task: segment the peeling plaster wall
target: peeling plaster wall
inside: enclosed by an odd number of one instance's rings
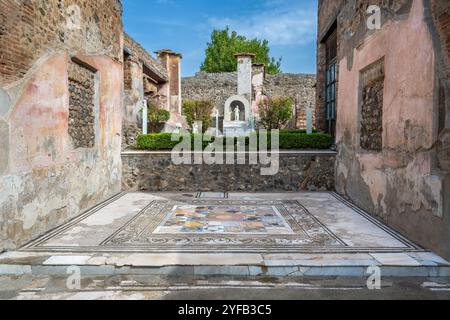
[[[126,69],[125,69],[128,74],[129,80],[129,86],[125,88],[124,101],[124,118],[128,121],[138,123],[142,119],[140,110],[142,109],[141,103],[144,98],[143,85],[143,73],[142,66],[139,62],[134,59],[129,58],[124,62],[126,65]]]
[[[121,191],[121,161],[120,154],[123,93],[122,40],[121,5],[119,1],[108,0],[103,2],[78,1],[83,13],[87,15],[81,32],[76,34],[59,29],[55,26],[42,26],[47,32],[47,39],[53,39],[55,33],[64,35],[65,41],[43,41],[37,45],[38,49],[26,60],[26,64],[20,64],[21,55],[8,55],[4,63],[17,59],[11,66],[21,68],[12,76],[1,77],[1,84],[7,83],[1,88],[0,129],[0,251],[16,248],[77,216],[87,209]],[[68,131],[69,109],[69,91],[68,68],[72,57],[96,70],[95,117],[95,142],[93,148],[75,148]],[[24,15],[36,15],[43,11],[60,12],[57,1],[31,1],[18,12]],[[12,40],[18,37],[16,33],[23,29],[23,19],[3,30],[2,36]],[[19,53],[28,51],[28,44],[19,46]],[[44,21],[37,19],[31,24],[35,29]],[[82,39],[85,29],[91,29],[91,33]]]
[[[120,191],[121,171],[120,146],[122,65],[106,57],[79,57],[84,61],[97,68],[100,76],[98,123],[96,130],[96,147],[89,149],[74,149],[68,133],[68,105],[69,99],[67,73],[69,57],[65,52],[50,56],[36,69],[25,85],[11,112],[9,120],[10,140],[6,145],[9,150],[9,168],[0,178],[0,243],[2,249],[12,249],[67,221],[83,211]]]
[[[437,58],[436,44],[440,39],[435,39],[426,20],[427,11],[423,0],[405,1],[407,10],[397,15],[385,20],[381,30],[366,34],[358,39],[348,38],[346,42],[340,43],[339,62],[339,78],[337,128],[337,138],[338,154],[336,164],[336,185],[337,191],[384,221],[415,242],[450,259],[449,167],[439,165],[438,158],[444,159],[439,162],[449,162],[450,152],[440,152],[442,142],[438,135],[438,126],[437,97],[439,78],[438,71],[442,66]],[[361,97],[361,70],[384,57],[385,73],[383,97],[383,147],[381,152],[371,152],[363,150],[360,145]],[[347,32],[356,7],[363,8],[365,6],[355,6],[355,1],[348,1],[338,16],[338,34]]]

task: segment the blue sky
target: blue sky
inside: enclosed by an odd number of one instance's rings
[[[123,0],[124,16],[124,28],[133,38],[139,42],[151,53],[159,49],[171,49],[183,54],[182,69],[183,76],[194,75],[199,69],[200,65],[204,58],[204,52],[212,30],[216,28],[223,28],[227,26],[248,38],[263,38],[269,40],[272,57],[283,57],[282,68],[283,72],[302,73],[315,73],[316,43],[317,0]]]

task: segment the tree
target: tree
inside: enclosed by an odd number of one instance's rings
[[[214,30],[211,35],[211,42],[209,42],[205,53],[205,60],[201,66],[201,70],[210,73],[229,72],[233,72],[237,70],[237,62],[234,56],[235,54],[243,52],[254,53],[256,56],[253,62],[260,64],[265,64],[267,73],[270,74],[276,74],[281,72],[281,58],[277,60],[270,56],[269,42],[266,40],[255,39],[249,40],[245,37],[237,34],[234,30],[230,34],[230,30],[228,27],[223,30]]]
[[[260,101],[259,106],[259,110],[260,122],[263,127],[268,130],[281,129],[292,119],[293,115],[293,103],[290,98],[278,97],[272,98],[267,98]]]
[[[212,121],[211,118],[212,112],[214,108],[214,104],[208,100],[187,100],[183,102],[183,112],[190,127],[192,128],[195,121],[202,121],[202,129],[203,133],[207,131],[210,126]]]

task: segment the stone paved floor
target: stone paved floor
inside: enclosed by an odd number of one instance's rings
[[[260,277],[232,277],[216,276],[212,277],[170,276],[123,276],[83,277],[80,289],[67,289],[67,277],[63,276],[0,276],[0,300],[10,299],[15,300],[145,300],[149,299],[156,300],[302,300],[378,299],[383,300],[389,299],[404,300],[450,300],[450,278],[383,278],[381,288],[377,290],[368,290],[365,278],[328,277],[314,278]]]
[[[119,252],[167,253],[172,252],[210,253],[223,252],[271,253],[348,252],[409,252],[420,251],[420,248],[331,193],[312,193],[254,194],[234,193],[223,195],[213,193],[210,198],[208,193],[198,194],[169,194],[128,193],[120,196],[88,212],[61,228],[26,246],[25,251],[36,252],[42,251]]]
[[[194,291],[193,296],[201,297],[204,292],[214,292],[220,297],[235,289],[245,298],[245,292],[259,298],[275,297],[273,290],[279,290],[281,295],[287,297],[309,298],[305,291],[312,290],[320,297],[326,298],[345,291],[347,283],[334,283],[334,279],[355,279],[360,282],[359,287],[350,290],[357,299],[359,291],[370,296],[365,285],[370,268],[378,268],[383,279],[410,279],[395,288],[387,285],[387,293],[395,296],[410,285],[416,294],[431,298],[438,292],[445,297],[449,291],[450,264],[435,254],[419,247],[333,193],[232,193],[228,194],[218,193],[127,193],[119,195],[83,214],[79,217],[18,250],[0,255],[0,297],[25,299],[56,298],[164,298],[189,297],[187,292]],[[83,290],[75,292],[65,290],[64,283],[72,266],[77,266],[86,284]],[[301,282],[316,277],[322,278],[312,285]],[[411,277],[421,277],[419,282],[410,282]],[[138,277],[157,282],[151,285]],[[339,285],[339,290],[331,294],[335,285]],[[373,298],[383,298],[378,293]]]

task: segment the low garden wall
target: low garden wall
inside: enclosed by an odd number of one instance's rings
[[[335,158],[335,151],[280,151],[279,164],[279,170],[277,174],[272,176],[261,176],[261,168],[268,166],[259,165],[250,165],[247,158],[246,165],[236,165],[218,164],[210,165],[204,164],[200,165],[190,164],[175,165],[172,161],[170,152],[158,151],[128,151],[122,153],[123,172],[122,181],[124,191],[171,191],[175,192],[212,191],[220,192],[245,191],[263,192],[268,191],[333,191],[335,184],[334,174]]]

